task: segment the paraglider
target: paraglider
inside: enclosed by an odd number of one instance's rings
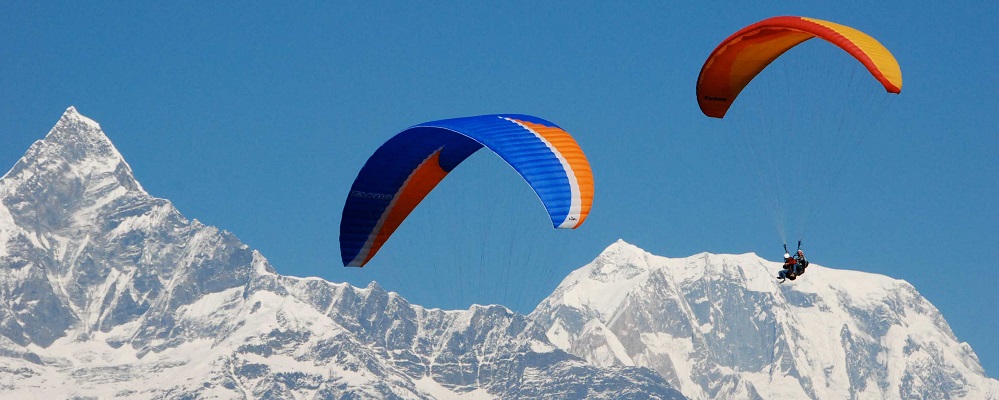
[[[887,48],[870,36],[853,28],[827,21],[803,17],[781,16],[767,19],[748,26],[733,34],[719,44],[706,60],[698,77],[696,90],[699,107],[706,116],[722,119],[738,95],[752,80],[772,62],[792,48],[810,39],[817,37],[827,41],[842,49],[859,61],[889,93],[901,93],[902,78],[899,64]]]
[[[801,242],[799,241],[797,250],[793,256],[788,252],[786,244],[784,246],[785,252],[783,257],[784,259],[784,263],[780,272],[779,270],[777,277],[782,284],[786,279],[793,280],[804,273],[809,264],[801,249]]]
[[[787,226],[797,229],[799,248],[793,255],[785,249],[783,269],[778,273],[778,280],[795,279],[803,273],[808,264],[800,247],[809,218],[819,201],[828,194],[834,177],[839,173],[852,146],[860,144],[858,131],[868,129],[883,109],[884,93],[898,94],[902,87],[902,74],[898,62],[887,48],[871,36],[852,27],[812,18],[792,16],[779,16],[760,21],[740,29],[718,44],[705,60],[696,83],[696,95],[700,110],[708,117],[723,119],[732,111],[739,110],[726,133],[743,142],[735,144],[755,182],[763,203],[773,216],[774,223],[783,242],[788,241]],[[824,63],[811,57],[804,57],[805,68],[786,60],[788,51],[815,37],[849,54],[849,60],[831,59]],[[737,106],[733,104],[751,82],[757,81],[772,64],[793,65],[780,73],[772,73],[761,83],[746,91],[753,94]],[[817,68],[855,68],[859,64],[867,73],[827,71],[823,74],[807,75]],[[794,149],[793,163],[773,155],[785,153],[788,146]],[[884,90],[878,93],[865,75],[873,78]],[[811,88],[827,83],[815,81],[830,81],[831,88]],[[818,49],[825,54],[835,52],[826,46]],[[836,98],[836,89],[845,95]],[[791,191],[787,187],[789,182],[795,183]],[[792,210],[800,214],[789,215]]]
[[[343,210],[340,227],[340,250],[344,266],[363,267],[379,250],[411,212],[443,178],[463,161],[482,147],[486,147],[500,157],[524,178],[544,205],[556,229],[575,229],[584,222],[589,213],[593,197],[593,177],[588,161],[573,137],[552,122],[532,116],[512,114],[498,114],[433,121],[410,127],[390,139],[374,152],[359,172],[350,190]]]

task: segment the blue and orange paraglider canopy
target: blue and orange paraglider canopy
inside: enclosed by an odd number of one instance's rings
[[[343,265],[362,267],[373,257],[411,212],[446,175],[477,150],[486,147],[502,158],[524,178],[541,200],[556,228],[573,229],[579,227],[588,215],[593,197],[593,177],[586,157],[572,136],[556,125],[543,119],[526,115],[502,114],[449,119],[424,123],[408,128],[390,139],[374,152],[362,168],[351,187],[343,211],[340,228],[340,247]]]

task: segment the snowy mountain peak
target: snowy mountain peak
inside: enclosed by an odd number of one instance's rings
[[[93,126],[96,129],[100,129],[99,124],[95,121],[91,119],[80,114],[78,110],[73,106],[69,106],[64,112],[60,119],[60,122],[65,121],[73,121]]]
[[[629,243],[622,239],[618,239],[613,243],[602,251],[598,257],[599,258],[610,258],[621,255],[626,255],[639,253],[643,253],[645,251],[634,245]]]
[[[987,378],[970,346],[957,340],[940,313],[907,282],[871,273],[833,269],[812,263],[803,276],[780,285],[775,278],[781,263],[764,260],[753,254],[732,255],[703,253],[684,258],[662,258],[618,240],[591,262],[573,273],[530,315],[554,345],[597,365],[634,365],[652,368],[690,398],[999,398],[999,381]]]
[[[111,142],[97,122],[79,113],[75,107],[70,106],[62,115],[56,125],[52,128],[43,141],[48,143],[52,146],[61,146],[67,160],[78,161],[88,159],[94,161],[100,160],[110,164],[124,163],[124,159]]]
[[[73,107],[69,107],[43,140],[35,142],[13,168],[5,175],[3,192],[7,194],[26,191],[31,191],[44,186],[54,186],[54,190],[91,190],[113,192],[117,190],[145,192],[135,178],[130,167],[102,130],[98,123],[82,115]]]
[[[29,289],[21,301],[0,308],[0,318],[7,312],[18,314],[16,318],[4,319],[0,333],[17,342],[48,346],[75,325],[79,329],[72,336],[86,339],[92,332],[135,318],[136,306],[149,307],[148,293],[161,288],[160,277],[169,277],[175,272],[171,265],[148,266],[153,258],[148,252],[169,250],[174,243],[165,243],[164,228],[186,233],[195,231],[212,232],[202,226],[192,225],[167,201],[149,196],[135,179],[130,168],[95,121],[84,116],[70,106],[43,140],[38,140],[0,181],[0,256],[17,274],[0,276],[0,293]],[[200,234],[192,245],[207,242],[209,234]]]

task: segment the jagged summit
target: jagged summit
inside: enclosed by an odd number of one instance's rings
[[[92,126],[96,129],[100,129],[100,125],[95,121],[87,117],[82,115],[75,107],[71,105],[66,109],[61,117],[57,126],[61,123],[67,122],[77,122],[85,124]]]
[[[137,191],[144,195],[145,191],[134,177],[131,168],[105,134],[98,123],[84,116],[71,106],[65,111],[56,124],[43,139],[35,142],[26,153],[4,177],[3,188],[8,193],[23,190],[31,191],[43,186],[71,186],[83,188],[98,189],[102,187],[119,186],[128,191]]]
[[[83,115],[75,107],[69,106],[62,115],[56,124],[49,132],[42,141],[53,146],[61,146],[62,154],[69,161],[78,161],[86,159],[106,161],[110,164],[124,163],[124,159],[103,131],[97,122]]]

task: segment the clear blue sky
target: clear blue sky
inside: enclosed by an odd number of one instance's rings
[[[999,290],[999,213],[999,137],[996,132],[997,99],[996,2],[895,2],[804,2],[676,5],[669,2],[336,2],[313,4],[169,2],[143,5],[10,2],[0,4],[0,167],[7,169],[72,105],[101,124],[152,196],[170,199],[185,216],[230,231],[268,257],[279,273],[366,285],[373,280],[419,304],[452,308],[497,301],[527,313],[570,271],[586,263],[619,237],[661,256],[682,257],[701,252],[728,253],[756,252],[776,261],[780,244],[745,175],[725,157],[731,150],[715,123],[699,113],[693,93],[694,82],[705,57],[720,40],[744,25],[775,15],[802,15],[839,22],[864,30],[890,48],[903,67],[904,89],[855,157],[861,167],[845,168],[835,193],[812,223],[806,243],[813,261],[830,267],[868,271],[908,281],[941,310],[960,340],[971,343],[991,377],[999,373]],[[497,158],[482,151],[455,172],[421,206],[366,269],[341,268],[337,242],[342,202],[358,169],[382,142],[410,125],[436,119],[503,112],[532,114],[555,122],[574,135],[588,155],[596,178],[596,197],[590,219],[576,232],[555,232],[531,190]]]

